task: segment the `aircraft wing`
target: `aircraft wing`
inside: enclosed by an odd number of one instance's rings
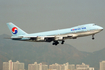
[[[74,36],[72,35],[55,35],[51,36],[23,36],[23,38],[30,38],[30,40],[43,41],[49,42],[57,40],[55,41],[61,41],[69,37],[69,38]]]

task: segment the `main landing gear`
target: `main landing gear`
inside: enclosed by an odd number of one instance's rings
[[[64,40],[60,43],[63,44],[64,44],[65,41]]]
[[[51,44],[54,45],[58,45],[59,43],[58,41],[55,41]],[[63,40],[61,43],[62,44],[64,44],[65,41]]]
[[[92,36],[92,40],[94,40],[95,39],[93,34]]]
[[[58,45],[60,43],[57,41],[55,41],[51,44],[54,45]]]

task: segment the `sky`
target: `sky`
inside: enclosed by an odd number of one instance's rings
[[[28,33],[33,33],[47,31],[59,29],[68,28],[79,25],[83,24],[94,23],[105,28],[105,0],[0,0],[0,35],[5,34],[12,35],[7,27],[6,23],[11,22],[12,22]],[[103,31],[95,35],[95,40],[90,39],[92,38],[91,36],[87,37],[79,38],[75,40],[66,40],[66,43],[69,44],[82,51],[91,52],[97,51],[102,49],[105,48],[105,40],[104,38],[105,32],[103,29]]]

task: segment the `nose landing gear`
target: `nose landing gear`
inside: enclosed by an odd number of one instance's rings
[[[95,39],[93,34],[92,36],[92,40],[94,40]]]

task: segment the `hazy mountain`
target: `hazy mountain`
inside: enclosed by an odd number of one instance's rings
[[[103,50],[92,53],[83,52],[78,50],[72,46],[68,44],[61,45],[55,46],[51,45],[51,43],[42,43],[30,42],[14,41],[13,41],[9,39],[2,39],[5,37],[10,37],[10,36],[3,34],[5,35],[0,35],[0,66],[1,66],[0,70],[1,70],[2,66],[2,62],[6,61],[4,62],[6,62],[11,59],[14,62],[18,60],[18,61],[26,63],[25,64],[26,69],[31,62],[31,64],[34,63],[36,60],[39,64],[41,62],[45,62],[47,64],[58,63],[62,64],[68,62],[71,64],[77,64],[77,63],[81,64],[83,62],[90,65],[91,66],[98,68],[99,68],[99,61],[103,60],[105,59],[104,55],[105,57],[105,49],[103,49]]]
[[[89,56],[85,57],[82,61],[85,63],[89,64],[89,65],[94,67],[98,70],[99,68],[99,62],[103,61],[104,59],[105,61],[105,48],[103,49],[102,50],[91,53]]]
[[[70,62],[71,64],[74,63],[79,63],[81,60],[82,59],[85,57],[86,57],[86,53],[83,53],[79,51],[75,48],[72,46],[67,44],[55,46],[52,46],[51,43],[42,43],[26,42],[18,41],[14,41],[7,39],[2,39],[5,37],[10,37],[7,35],[1,35],[0,38],[1,38],[0,41],[0,51],[3,56],[5,56],[6,59],[8,59],[8,60],[4,60],[4,61],[8,61],[9,60],[12,59],[14,61],[20,60],[18,61],[23,62],[26,64],[26,68],[27,66],[27,64],[32,63],[36,62],[34,61],[41,62],[46,62],[47,64],[58,63],[63,63]]]

